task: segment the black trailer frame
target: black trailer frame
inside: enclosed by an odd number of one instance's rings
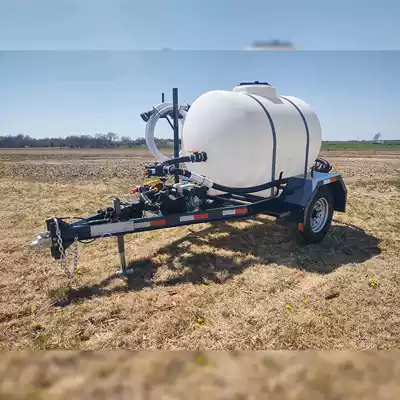
[[[247,218],[260,214],[264,214],[275,217],[278,224],[292,227],[301,231],[311,203],[322,186],[328,186],[333,198],[333,203],[332,207],[334,211],[345,212],[347,195],[347,190],[340,174],[313,171],[307,175],[309,136],[307,121],[298,109],[303,120],[307,137],[307,147],[304,174],[285,180],[285,185],[278,185],[270,198],[261,197],[250,194],[235,195],[229,194],[217,197],[223,201],[221,207],[208,210],[167,215],[156,213],[152,216],[128,219],[123,217],[123,205],[119,198],[114,198],[112,208],[115,212],[113,220],[105,221],[103,214],[94,214],[84,219],[80,219],[70,223],[65,222],[63,218],[50,218],[46,220],[47,236],[41,243],[43,247],[50,247],[52,257],[57,260],[62,259],[64,251],[74,242],[106,237],[117,237],[122,275],[127,275],[133,271],[127,269],[124,244],[124,235],[134,233],[209,222]],[[173,104],[172,123],[165,117],[173,128],[174,134],[174,158],[179,157],[179,122],[178,89],[173,88]],[[175,182],[179,182],[179,176],[175,175]],[[211,200],[215,196],[206,196]]]

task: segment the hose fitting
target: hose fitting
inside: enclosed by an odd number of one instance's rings
[[[194,163],[197,162],[203,162],[207,161],[207,154],[203,151],[201,152],[195,152],[189,155],[190,161]]]

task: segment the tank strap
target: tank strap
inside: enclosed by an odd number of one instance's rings
[[[280,96],[278,97],[287,101],[294,106],[294,107],[298,112],[300,115],[303,121],[305,127],[306,133],[306,149],[305,162],[304,175],[304,179],[306,178],[307,174],[308,167],[309,149],[309,128],[306,119],[304,115],[300,109],[295,103],[284,96]]]
[[[267,115],[271,128],[273,140],[273,145],[272,164],[272,168],[271,181],[275,181],[276,158],[276,133],[275,126],[273,122],[273,120],[270,114],[263,104],[254,96],[248,93],[242,93],[245,95],[252,98],[254,100],[258,103],[265,113]]]

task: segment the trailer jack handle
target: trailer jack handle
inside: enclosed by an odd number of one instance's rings
[[[121,269],[117,272],[118,275],[125,276],[132,274],[135,270],[127,268],[125,252],[125,248],[124,235],[117,236],[118,253],[119,253]],[[121,213],[121,202],[119,198],[114,198],[113,201],[113,208],[115,211],[114,217],[114,221],[115,223],[118,219]]]

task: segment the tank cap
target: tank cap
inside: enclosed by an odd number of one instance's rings
[[[267,82],[253,81],[255,82],[242,82],[238,85],[240,86],[247,85],[266,85],[270,86],[271,85]]]

